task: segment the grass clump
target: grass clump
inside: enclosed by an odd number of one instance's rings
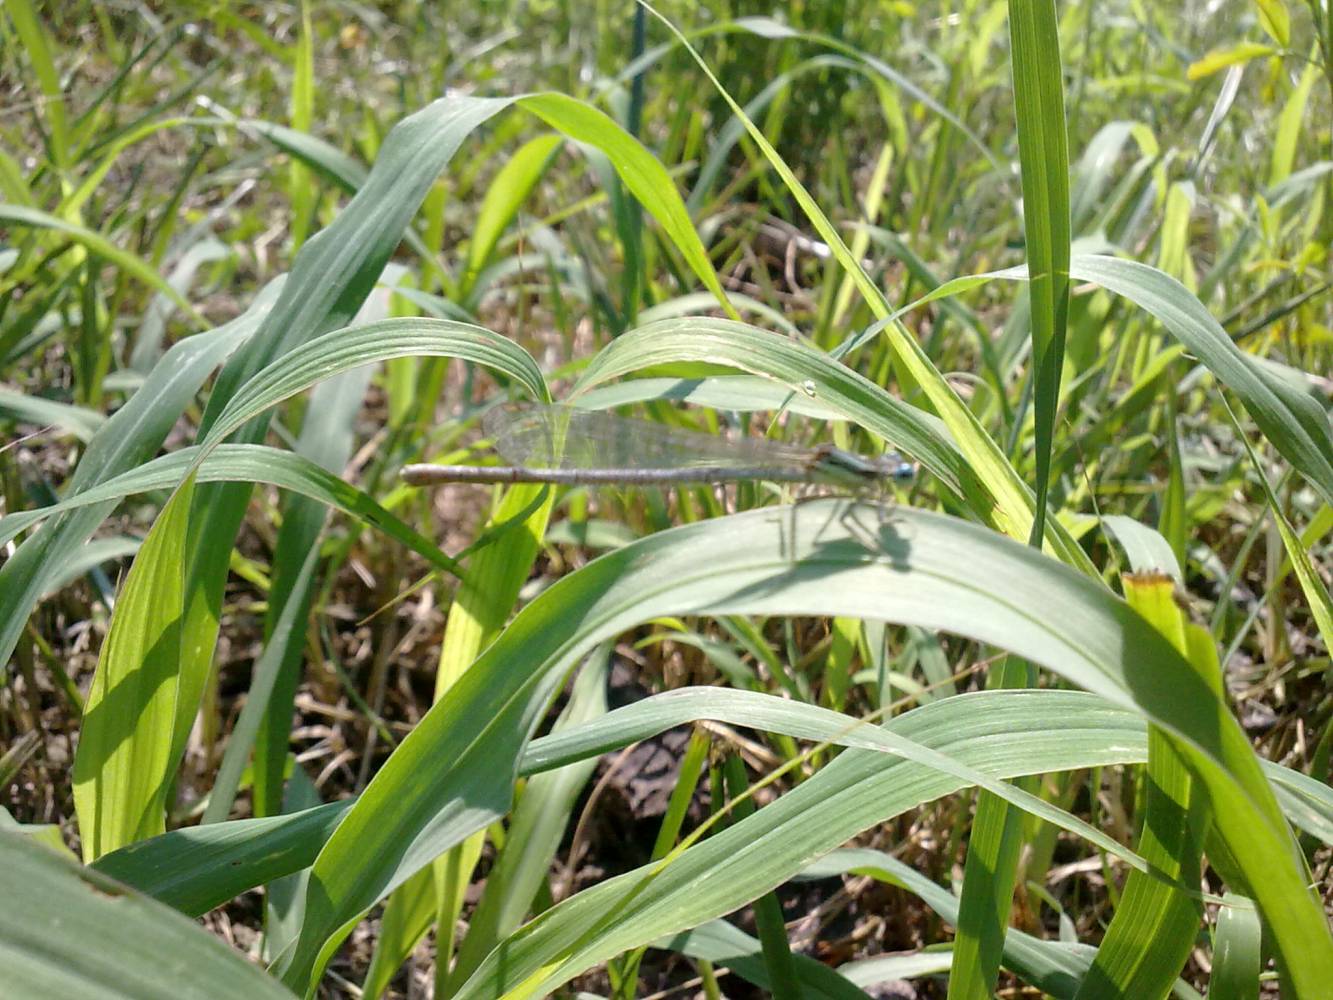
[[[992,3],[584,8],[572,3],[125,9],[8,3],[0,77],[12,109],[0,122],[0,337],[4,564],[0,566],[5,889],[34,903],[0,918],[17,995],[224,995],[647,996],[933,996],[1317,996],[1333,972],[1326,908],[1333,800],[1329,792],[1330,298],[1333,22],[1324,3],[1259,2],[1224,20],[1204,5]],[[799,497],[781,484],[606,491],[533,485],[417,491],[397,478],[404,464],[486,462],[480,417],[519,399],[613,409],[696,431],[909,455],[920,472],[889,499]]]

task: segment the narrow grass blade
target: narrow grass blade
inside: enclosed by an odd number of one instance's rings
[[[266,483],[301,494],[358,519],[416,552],[437,568],[461,576],[461,568],[432,542],[378,504],[374,499],[337,476],[294,453],[259,445],[223,445],[217,447],[197,468],[197,481]],[[189,447],[155,459],[49,507],[17,512],[0,518],[0,544],[6,544],[22,532],[56,515],[81,511],[87,507],[104,508],[126,497],[150,491],[174,489],[183,479],[199,455],[199,448]],[[47,537],[39,533],[34,539]]]
[[[65,492],[71,497],[134,468],[152,457],[211,371],[252,333],[273,302],[280,283],[270,283],[244,314],[223,327],[182,340],[169,349],[133,397],[112,416],[90,442]],[[0,569],[0,660],[8,661],[37,598],[47,589],[48,576],[84,544],[115,504],[107,502],[63,517],[20,545]]]
[[[985,515],[987,521],[1014,538],[1027,538],[1033,526],[1033,499],[996,444],[901,323],[889,319],[892,310],[884,296],[853,255],[812,196],[758,128],[753,124],[681,33],[661,15],[652,11],[672,32],[696,62],[774,168],[837,261],[850,276],[875,317],[887,322],[888,342],[893,353],[899,378],[907,388],[919,388],[945,423],[974,474],[992,496],[993,508]],[[1080,549],[1057,538],[1059,557],[1086,570],[1091,569]]]
[[[178,504],[168,504],[145,540],[122,589],[85,706],[73,771],[74,794],[85,860],[91,861],[109,852],[164,831],[166,798],[175,768],[172,738],[178,708],[180,619],[184,589],[183,569],[190,498],[194,485],[192,477],[180,486]]]
[[[435,921],[437,909],[436,875],[432,869],[425,868],[395,890],[389,897],[382,912],[373,955],[362,986],[363,995],[370,1000],[377,1000],[387,989],[403,963]]]
[[[558,135],[543,135],[528,141],[511,156],[488,187],[479,209],[468,247],[468,260],[458,294],[458,299],[465,299],[477,277],[488,262],[501,236],[531,193],[558,151],[563,139]]]
[[[462,983],[498,942],[515,931],[529,914],[540,884],[547,879],[551,863],[560,847],[576,802],[596,768],[596,758],[590,758],[536,775],[528,781],[508,826],[506,844],[487,876],[486,885],[471,917],[448,982],[455,988]],[[607,649],[595,652],[576,679],[569,703],[558,719],[552,735],[606,715],[606,689],[611,651]]]
[[[1318,631],[1326,644],[1333,640],[1333,601],[1312,560],[1309,548],[1305,545],[1283,510],[1281,503],[1253,447],[1241,429],[1234,415],[1228,407],[1228,412],[1247,453],[1256,475],[1262,485],[1267,503],[1276,525],[1289,561],[1309,606]]]
[[[1242,865],[1264,873],[1258,900],[1284,951],[1303,956],[1298,975],[1320,975],[1332,960],[1327,928],[1305,884],[1290,832],[1243,731],[1207,686],[1169,644],[1099,583],[983,529],[922,511],[900,508],[889,522],[878,521],[873,509],[839,502],[810,502],[791,509],[764,509],[662,532],[611,553],[551,587],[521,613],[395,751],[313,865],[305,937],[284,978],[303,989],[335,943],[374,902],[444,850],[507,810],[510,780],[495,775],[496,761],[515,760],[551,685],[592,646],[643,620],[668,614],[823,614],[891,620],[949,630],[1014,651],[1123,706],[1134,707],[1181,739],[1216,808],[1219,828]],[[655,924],[653,933],[637,941],[620,940],[611,955],[666,932]],[[1045,608],[1039,621],[1017,609]]]
[[[151,120],[126,132],[100,152],[100,159],[96,165],[85,173],[81,182],[69,195],[61,200],[59,212],[60,217],[69,220],[77,220],[84,205],[99,191],[107,175],[116,165],[121,153],[147,138],[165,130],[201,124],[199,120],[178,117]]]
[[[1268,178],[1268,184],[1271,189],[1286,180],[1291,174],[1300,140],[1302,123],[1311,92],[1317,79],[1318,65],[1312,60],[1304,69],[1298,83],[1284,104],[1279,119],[1277,132],[1271,154]]]
[[[349,194],[354,194],[365,182],[369,172],[361,162],[349,156],[334,146],[310,134],[269,121],[253,119],[238,119],[233,124],[244,133],[253,132],[303,164],[313,172]]]
[[[48,35],[29,0],[10,0],[6,5],[6,12],[13,22],[24,53],[33,70],[41,90],[43,118],[49,131],[49,144],[52,160],[57,169],[65,171],[71,164],[72,151],[67,111],[59,72],[52,57]]]
[[[989,998],[994,991],[1002,959],[1020,852],[1024,844],[1022,814],[1005,799],[984,789],[978,792],[977,803],[969,835],[948,986],[948,999]],[[1029,687],[1027,664],[1008,656],[997,668],[992,668],[987,679],[989,687],[1000,689]]]
[[[475,664],[479,654],[503,628],[537,556],[554,503],[554,492],[546,486],[517,486],[506,491],[491,520],[492,525],[503,524],[531,513],[513,530],[506,531],[498,542],[482,550],[471,563],[469,574],[456,593],[448,615],[436,677],[435,698],[438,704]],[[484,844],[480,831],[438,860],[435,866],[437,897],[437,927],[444,939],[439,942],[436,976],[437,990],[444,994],[449,977],[453,947],[453,931],[464,903],[464,896]],[[493,795],[513,794],[496,788]]]
[[[1187,565],[1187,548],[1189,529],[1185,475],[1182,462],[1178,426],[1178,416],[1175,398],[1176,387],[1169,377],[1164,383],[1164,433],[1168,443],[1167,456],[1168,470],[1166,487],[1161,497],[1158,521],[1158,531],[1171,548],[1174,562],[1178,567]]]
[[[1011,928],[1004,939],[1004,966],[1031,985],[1058,1000],[1072,1000],[1095,955],[1095,949],[1087,945],[1042,939]],[[947,923],[957,924],[959,900],[951,893],[903,862],[881,851],[859,848],[836,850],[803,871],[803,877],[817,877],[843,873],[865,875],[903,888],[919,897]],[[1175,994],[1182,999],[1197,995],[1182,982],[1177,980]]]
[[[1131,872],[1095,959],[1078,992],[1075,1000],[1108,1000],[1128,996],[1165,996],[1194,946],[1202,914],[1197,902],[1163,883]],[[1203,836],[1208,813],[1181,756],[1175,752],[1169,737],[1150,726],[1146,798],[1138,850],[1158,868],[1187,885],[1199,884]],[[1174,601],[1175,580],[1163,574],[1132,574],[1122,577],[1128,602],[1185,656],[1189,656],[1182,613]],[[1221,677],[1214,664],[1193,664],[1221,698]]]
[[[757,897],[752,903],[756,925],[759,935],[763,960],[769,979],[769,987],[775,1000],[799,1000],[795,965],[783,918],[781,905],[773,891]],[[714,797],[714,809],[721,809],[724,805],[731,810],[728,818],[734,823],[741,823],[754,814],[755,809],[744,764],[735,750],[728,752],[720,768],[722,780],[720,786],[726,795]]]
[[[263,661],[278,660],[262,727],[254,735],[253,788],[252,807],[255,815],[270,815],[280,811],[283,799],[282,774],[287,760],[294,700],[299,682],[307,623],[316,585],[316,574],[309,555],[316,551],[329,512],[322,503],[299,494],[288,494],[283,500],[281,523],[271,564],[272,582],[268,596]],[[351,456],[355,445],[355,422],[370,382],[371,370],[362,368],[340,374],[315,386],[296,446],[297,453],[337,477]],[[229,741],[228,753],[244,754],[249,750],[233,749]],[[246,706],[258,698],[248,694]]]
[[[0,415],[14,421],[53,427],[65,433],[71,433],[83,441],[88,442],[106,422],[106,418],[94,410],[49,399],[16,392],[0,387]]]
[[[728,922],[717,920],[653,943],[653,947],[676,952],[693,958],[706,960],[777,996],[772,978],[762,956],[760,942]],[[799,991],[799,996],[813,1000],[867,1000],[867,994],[837,971],[810,957],[798,954],[792,956],[795,976],[786,985]]]
[[[1036,499],[1032,538],[1039,547],[1043,538],[1054,431],[1064,359],[1069,293],[1070,230],[1069,171],[1058,24],[1054,0],[1009,0],[1009,25],[1015,109],[1022,174],[1023,206],[1033,343],[1034,417],[1036,472]]]
[[[183,310],[194,321],[202,325],[203,321],[192,305],[177,292],[150,264],[134,254],[120,249],[104,236],[85,227],[62,219],[38,209],[9,204],[0,204],[0,221],[15,225],[58,232],[86,249],[90,254],[111,264],[167,297]]]
[[[1333,504],[1333,430],[1328,415],[1309,397],[1270,373],[1259,360],[1241,351],[1196,297],[1168,275],[1138,262],[1094,255],[1080,255],[1073,260],[1070,271],[1077,280],[1092,281],[1135,302],[1162,322],[1224,385],[1235,392],[1266,437],[1316,488],[1326,503]]]
[[[995,163],[993,154],[979,136],[934,97],[914,83],[910,77],[870,54],[855,48],[838,38],[798,29],[777,19],[761,15],[741,17],[689,32],[673,31],[677,44],[688,46],[688,39],[699,39],[708,35],[741,32],[776,41],[791,40],[812,43],[832,50],[851,60],[862,63],[877,76],[897,88],[964,135],[980,155]],[[623,69],[617,78],[622,81],[638,74],[660,61],[671,49],[671,43],[650,49]]]
[[[300,132],[309,132],[313,121],[314,111],[314,39],[308,0],[301,0],[299,30],[292,57],[294,71],[289,106],[292,130]],[[288,193],[291,206],[291,238],[293,249],[298,249],[309,234],[318,202],[319,190],[304,164],[298,159],[292,159],[288,171]]]
[[[223,1000],[289,1000],[293,995],[213,935],[181,915],[92,869],[83,868],[28,837],[0,830],[0,894],[11,904],[0,908],[0,960],[5,970],[5,993],[15,997],[78,997],[90,1000]]]
[[[1262,924],[1251,900],[1229,893],[1224,898],[1227,904],[1219,909],[1213,943],[1213,964],[1208,1000],[1258,1000],[1260,993],[1260,975],[1263,965],[1262,938]]]

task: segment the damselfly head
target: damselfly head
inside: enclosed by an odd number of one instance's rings
[[[872,460],[876,463],[881,476],[901,485],[911,483],[916,477],[916,465],[896,452],[888,452]]]
[[[915,477],[915,465],[896,452],[891,451],[879,456],[867,456],[846,452],[831,445],[824,444],[816,447],[813,453],[819,466],[828,474],[839,477],[844,481],[863,484],[881,483],[887,480],[900,484],[911,482]]]

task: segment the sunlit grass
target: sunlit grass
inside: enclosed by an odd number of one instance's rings
[[[1059,997],[1256,996],[1262,980],[1313,998],[1333,976],[1333,942],[1323,910],[1333,832],[1328,698],[1333,455],[1328,372],[1333,369],[1333,18],[1321,1],[1242,4],[1226,19],[1202,5],[1002,3],[750,6],[400,5],[378,11],[311,4],[148,13],[6,4],[0,74],[13,108],[0,119],[0,484],[4,890],[0,942],[17,996],[348,995],[399,991],[404,962],[441,997],[638,996],[684,985],[713,997],[742,979],[778,997],[856,997],[873,983],[912,977],[924,996],[983,997],[1017,984]],[[405,487],[404,463],[480,461],[479,416],[505,400],[552,398],[714,432],[907,453],[920,472],[888,505],[801,497],[765,484],[661,492]],[[687,723],[697,727],[634,863],[598,855],[608,785],[633,778],[628,748]],[[830,938],[821,906],[783,910],[804,878],[843,875],[856,946]],[[222,906],[244,956],[188,921]],[[614,712],[627,673],[648,694]]]

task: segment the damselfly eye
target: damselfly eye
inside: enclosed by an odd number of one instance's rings
[[[909,483],[915,479],[916,469],[913,463],[903,460],[895,465],[891,474],[894,481],[901,484]]]

